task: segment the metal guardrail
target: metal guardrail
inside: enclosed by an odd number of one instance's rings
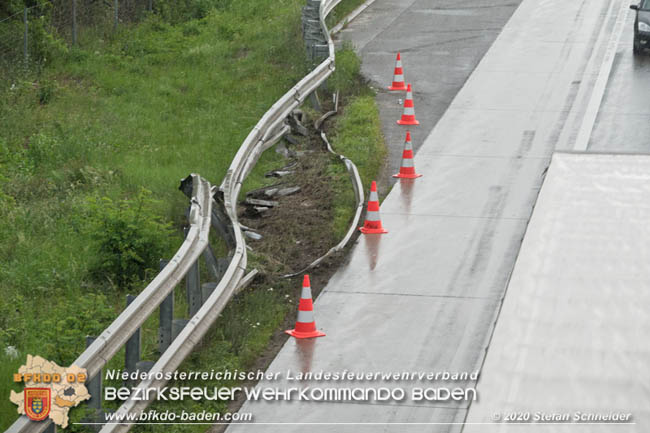
[[[291,112],[303,103],[305,99],[329,77],[334,70],[335,54],[334,46],[324,21],[326,16],[341,0],[323,0],[320,9],[320,19],[324,34],[328,36],[329,56],[310,73],[278,100],[262,117],[246,138],[235,156],[219,189],[225,210],[230,220],[236,244],[235,252],[224,276],[210,297],[152,368],[151,372],[163,372],[175,370],[209,329],[239,285],[246,269],[247,257],[244,236],[238,220],[236,205],[239,193],[242,185],[262,153],[280,139],[288,130],[288,126],[284,123]],[[143,400],[136,401],[129,399],[118,410],[119,416],[142,412],[151,402]],[[102,428],[101,433],[127,432],[131,426],[127,424],[109,424]],[[139,384],[137,388],[160,387],[165,385],[167,380],[146,380]]]
[[[344,156],[335,152],[323,131],[321,131],[320,135],[329,152],[338,157],[345,166],[350,176],[354,191],[355,196],[356,208],[355,214],[345,235],[341,241],[336,245],[328,250],[325,254],[319,257],[304,268],[296,272],[281,276],[284,278],[290,278],[304,273],[320,264],[327,258],[339,251],[343,250],[357,230],[359,221],[363,212],[364,198],[364,192],[359,173],[356,166],[351,160]]]
[[[102,334],[94,341],[92,345],[79,356],[74,364],[87,369],[88,376],[92,377],[99,373],[104,365],[115,355],[128,339],[145,321],[189,271],[190,267],[197,261],[207,246],[212,213],[211,184],[196,174],[192,174],[192,196],[189,217],[190,228],[187,237],[175,255],[158,275],[154,279]]]
[[[192,174],[192,194],[190,210],[188,218],[190,225],[189,231],[183,243],[170,262],[138,296],[96,339],[73,363],[78,366],[87,369],[88,377],[94,377],[120,349],[183,278],[190,268],[199,258],[207,246],[212,211],[211,184],[196,174]],[[51,420],[39,422],[30,421],[27,417],[22,416],[7,429],[7,433],[33,433],[45,431],[51,425]]]
[[[346,169],[349,173],[355,196],[356,209],[355,214],[344,237],[338,244],[331,248],[323,255],[319,257],[302,269],[296,272],[281,276],[284,278],[290,278],[304,273],[320,264],[327,258],[339,251],[343,250],[357,230],[358,224],[362,214],[365,197],[361,180],[357,167],[352,161],[343,155],[336,152],[332,147],[324,131],[321,130],[321,126],[326,119],[338,113],[339,97],[338,91],[335,95],[335,109],[326,113],[314,122],[314,126],[320,133],[321,139],[325,144],[328,152],[338,157],[341,162],[345,165]]]
[[[329,56],[277,101],[263,116],[246,138],[234,158],[223,181],[218,189],[196,174],[191,174],[192,190],[189,217],[190,228],[185,240],[173,258],[154,279],[113,322],[77,359],[74,364],[86,369],[89,377],[101,374],[101,370],[180,282],[199,258],[208,245],[208,235],[213,216],[213,206],[223,205],[225,213],[229,219],[235,246],[229,265],[217,286],[200,308],[151,368],[150,373],[174,371],[200,341],[233,295],[244,284],[250,282],[256,270],[245,277],[247,258],[245,240],[238,220],[236,205],[241,186],[262,153],[280,139],[288,130],[285,120],[299,105],[331,75],[335,67],[335,48],[325,23],[325,18],[341,0],[322,0],[319,13],[323,34],[327,36]],[[22,416],[7,429],[7,433],[41,433],[52,426],[51,420],[33,422]],[[150,401],[128,399],[117,411],[119,415],[139,413],[149,405]],[[131,424],[107,424],[101,429],[101,433],[126,432],[131,428]],[[140,382],[137,388],[162,387],[167,381],[151,379]],[[358,187],[355,183],[355,193],[358,197]],[[352,236],[349,232],[345,242]],[[217,196],[222,200],[213,200]]]

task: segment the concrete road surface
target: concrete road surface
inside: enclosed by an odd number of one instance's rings
[[[589,145],[589,150],[598,151],[604,151],[615,150],[627,152],[650,152],[650,49],[642,56],[634,56],[632,50],[632,31],[634,23],[634,11],[629,11],[623,34],[617,50],[612,71],[591,139]]]
[[[228,432],[288,431],[335,432],[460,432],[470,401],[416,401],[409,396],[415,387],[446,387],[450,382],[420,380],[299,382],[287,379],[286,374],[306,371],[401,372],[471,372],[481,368],[499,308],[550,157],[558,142],[570,143],[581,125],[580,114],[586,111],[621,4],[619,0],[568,1],[564,0],[524,0],[416,153],[415,167],[424,177],[396,185],[380,206],[386,235],[362,236],[353,248],[349,263],[336,272],[315,303],[316,325],[327,333],[326,337],[306,341],[288,340],[268,370],[282,373],[283,379],[259,383],[258,387],[312,387],[338,390],[348,387],[384,387],[405,389],[407,397],[401,401],[298,401],[247,402],[240,411],[252,412],[257,425],[230,425]],[[396,15],[416,41],[408,46],[428,47],[432,52],[444,50],[436,41],[427,20],[443,22],[474,14],[490,14],[493,8],[472,9],[473,2],[419,1],[402,3]],[[435,107],[437,95],[425,67],[408,80],[424,91],[415,114],[433,124],[437,115],[419,107]],[[380,33],[393,31],[390,24],[359,21],[369,45]],[[386,53],[376,55],[390,72],[396,47],[385,45]],[[405,129],[384,118],[384,128],[401,137]],[[433,72],[446,57],[433,55],[428,62]],[[399,2],[378,0],[371,8],[389,8]],[[421,137],[428,132],[425,125],[413,130]],[[455,383],[472,388],[471,381]]]
[[[405,80],[413,85],[416,116],[421,126],[412,129],[412,141],[415,151],[421,146],[429,132],[438,121],[522,0],[470,0],[461,2],[454,0],[378,0],[337,36],[337,39],[350,41],[362,58],[362,72],[377,91],[377,99],[383,124],[383,130],[389,150],[388,173],[398,172],[404,140],[404,130],[393,126],[404,110],[397,99],[404,98],[404,92],[390,92],[386,90],[393,78],[396,52],[400,51],[404,68]],[[385,177],[380,183],[384,190],[395,182],[392,177]]]
[[[650,187],[650,155],[614,154],[555,153],[522,245],[478,384],[479,400],[472,404],[463,433],[574,433],[647,432],[650,427],[650,371],[647,367],[650,360],[650,315],[647,308],[650,302],[650,268],[646,265],[650,259]]]

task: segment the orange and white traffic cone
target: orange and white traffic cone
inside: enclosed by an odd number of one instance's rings
[[[310,284],[309,275],[304,275],[301,297],[299,303],[298,314],[294,329],[284,331],[288,334],[299,339],[325,336],[325,333],[318,331],[316,328],[313,311],[313,305]]]
[[[411,141],[411,136],[409,131],[406,131],[406,137],[403,152],[401,165],[400,170],[398,174],[393,175],[393,177],[398,178],[414,179],[422,176],[421,174],[417,174],[415,171],[413,159],[413,153]]]
[[[407,90],[404,78],[402,65],[400,53],[398,51],[396,59],[396,64],[394,70],[394,75],[392,85],[388,87],[388,90],[395,91],[403,91]]]
[[[377,191],[376,182],[372,181],[368,203],[365,222],[363,227],[360,227],[360,231],[365,234],[381,234],[389,232],[382,227],[379,209],[379,203]]]
[[[404,110],[401,119],[397,121],[398,124],[403,125],[419,125],[419,121],[416,120],[415,116],[413,100],[411,84],[407,84],[407,93],[406,98],[404,102]]]

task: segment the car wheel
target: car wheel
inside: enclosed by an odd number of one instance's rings
[[[640,43],[637,37],[634,38],[633,47],[633,53],[636,55],[640,54],[641,50]]]

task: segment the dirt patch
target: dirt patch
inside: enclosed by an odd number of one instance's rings
[[[270,199],[278,202],[278,205],[264,212],[263,216],[252,218],[245,213],[240,218],[241,222],[263,236],[261,240],[247,239],[247,243],[252,249],[254,254],[260,254],[269,262],[265,273],[276,274],[287,274],[300,271],[338,242],[332,235],[331,225],[333,214],[332,191],[327,181],[327,166],[330,160],[329,155],[321,150],[313,150],[298,159],[294,174],[282,178],[282,187],[299,186],[301,191],[284,197]]]
[[[293,174],[277,179],[284,186],[300,186],[300,192],[280,198],[268,198],[277,201],[278,205],[268,210],[264,216],[251,217],[244,206],[239,207],[240,222],[263,236],[261,240],[246,239],[252,250],[248,254],[262,263],[256,264],[261,273],[256,282],[258,289],[287,285],[294,299],[299,299],[303,274],[287,279],[281,276],[299,271],[324,254],[341,240],[334,237],[332,227],[334,208],[334,193],[330,185],[327,169],[334,159],[327,151],[319,136],[310,130],[310,136],[304,140],[305,144],[291,149],[300,156],[289,159],[287,165],[297,162]],[[289,337],[283,330],[293,328],[297,312],[289,312],[281,327],[275,331],[263,353],[248,370],[266,370]],[[347,259],[349,247],[325,260],[318,266],[306,272],[310,275],[312,294],[315,299],[339,267]],[[228,412],[237,412],[246,400],[241,397],[229,405]],[[213,425],[208,432],[213,433],[222,433],[228,425]],[[254,387],[257,381],[249,381],[240,385],[246,387]],[[354,243],[354,237],[348,245]]]

